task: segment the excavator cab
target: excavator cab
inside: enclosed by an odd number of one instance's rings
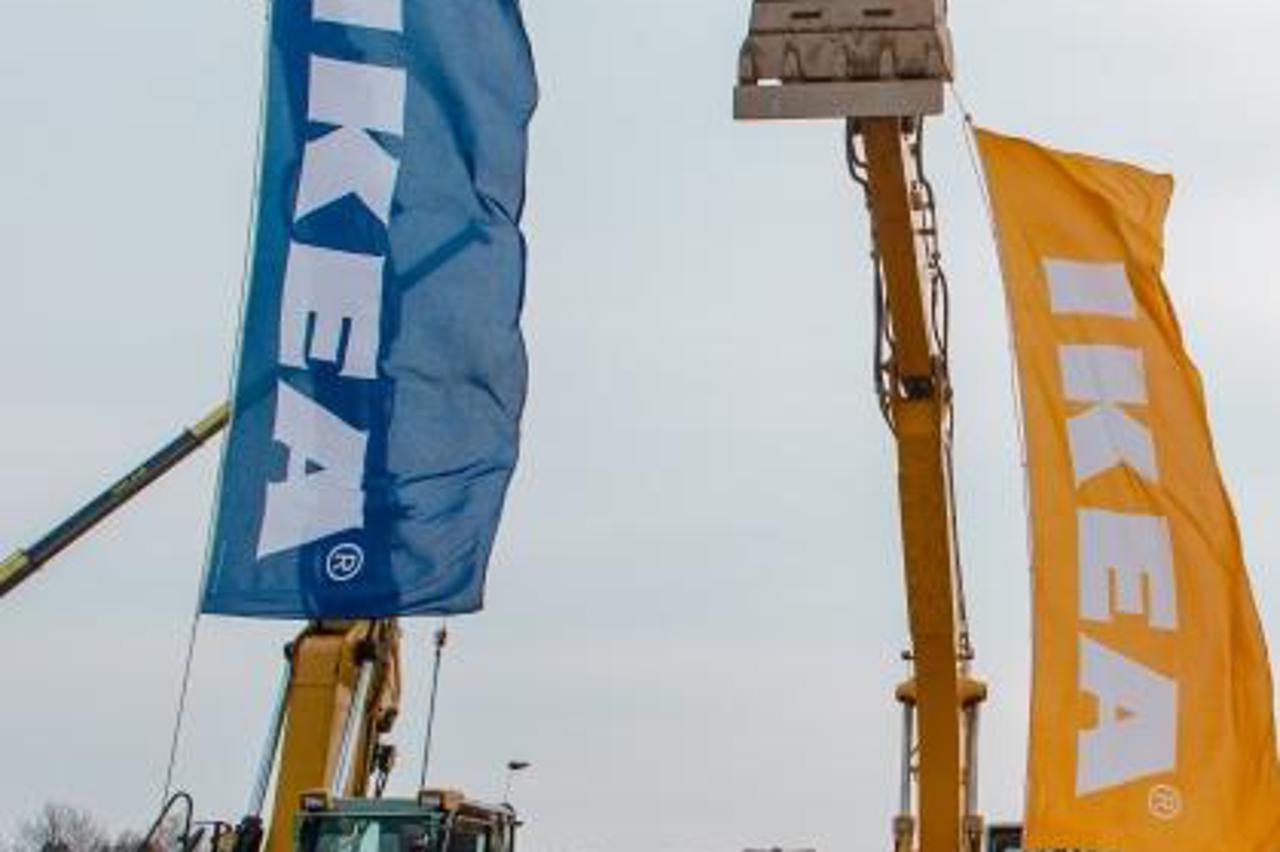
[[[296,852],[514,852],[515,830],[519,823],[513,808],[508,804],[491,805],[470,801],[454,791],[427,790],[415,800],[395,799],[332,799],[325,793],[305,794],[296,823]]]

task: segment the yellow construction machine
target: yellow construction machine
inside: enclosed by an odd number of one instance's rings
[[[178,843],[188,851],[203,837],[215,852],[257,852],[265,845],[268,852],[512,852],[518,820],[510,804],[483,804],[450,790],[423,789],[411,800],[382,797],[396,754],[386,739],[399,711],[400,629],[395,619],[311,622],[286,646],[284,672],[245,816],[235,824],[215,820],[211,836],[184,831]],[[27,549],[18,550],[0,564],[0,598],[10,593],[66,548],[217,434],[228,422],[225,404],[191,427]],[[274,779],[274,802],[269,821],[264,820],[265,803]],[[183,799],[190,809],[190,797],[179,796],[166,803],[166,813]]]
[[[265,829],[266,852],[478,852],[512,852],[518,819],[509,804],[490,805],[470,800],[454,790],[423,789],[412,799],[384,798],[383,793],[397,752],[383,737],[391,730],[399,710],[399,627],[394,619],[312,622],[286,649],[286,667],[247,814],[221,845],[238,852],[258,852],[265,832],[261,816],[271,778],[276,776],[271,825]]]
[[[871,222],[877,301],[875,379],[881,405],[897,445],[899,498],[913,676],[895,691],[904,715],[900,812],[892,824],[895,852],[980,852],[984,825],[977,812],[977,716],[987,688],[969,674],[972,657],[957,555],[951,451],[952,393],[948,367],[947,287],[939,253],[933,190],[924,173],[924,117],[942,112],[953,66],[945,0],[753,0],[749,32],[740,53],[734,112],[739,119],[845,119],[849,171],[864,191]]]

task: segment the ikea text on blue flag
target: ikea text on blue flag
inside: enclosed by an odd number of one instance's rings
[[[524,350],[519,328],[524,276],[524,246],[520,231],[527,126],[537,96],[532,63],[516,0],[278,0],[273,4],[260,194],[230,433],[224,456],[213,543],[203,602],[205,611],[270,617],[375,616],[472,611],[481,605],[485,570],[515,458],[525,386]]]

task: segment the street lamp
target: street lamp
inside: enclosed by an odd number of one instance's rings
[[[527,761],[521,760],[509,760],[506,765],[507,770],[503,798],[503,804],[510,804],[510,793],[515,773],[529,768],[531,764]]]

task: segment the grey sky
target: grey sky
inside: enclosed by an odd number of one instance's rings
[[[887,848],[896,781],[897,711],[891,700],[905,635],[891,446],[870,392],[870,275],[862,204],[843,174],[836,125],[734,126],[729,96],[748,0],[525,0],[544,95],[534,126],[527,224],[531,251],[527,324],[533,377],[522,460],[490,576],[488,611],[454,623],[438,728],[437,779],[488,797],[499,793],[506,758],[534,762],[515,789],[529,852],[708,852],[775,843],[851,849]],[[0,548],[26,543],[225,394],[234,340],[257,114],[262,3],[230,0],[7,0],[0,68],[1,281]],[[1222,466],[1240,516],[1262,616],[1276,645],[1280,634],[1280,451],[1272,441],[1280,400],[1273,374],[1280,300],[1272,247],[1280,230],[1277,6],[1250,1],[955,0],[952,12],[962,90],[980,122],[1065,147],[1133,160],[1177,175],[1167,280],[1206,383]],[[4,707],[0,720],[0,832],[48,798],[86,805],[119,827],[149,820],[159,793],[185,638],[201,567],[216,453],[207,451],[0,606]],[[980,670],[992,683],[983,754],[983,808],[990,819],[1020,812],[1028,670],[1027,557],[1006,332],[991,241],[954,112],[930,126],[930,152],[954,297],[961,529]],[[288,625],[203,619],[178,777],[206,814],[235,818],[243,808]],[[399,785],[417,778],[431,623],[409,624]]]

